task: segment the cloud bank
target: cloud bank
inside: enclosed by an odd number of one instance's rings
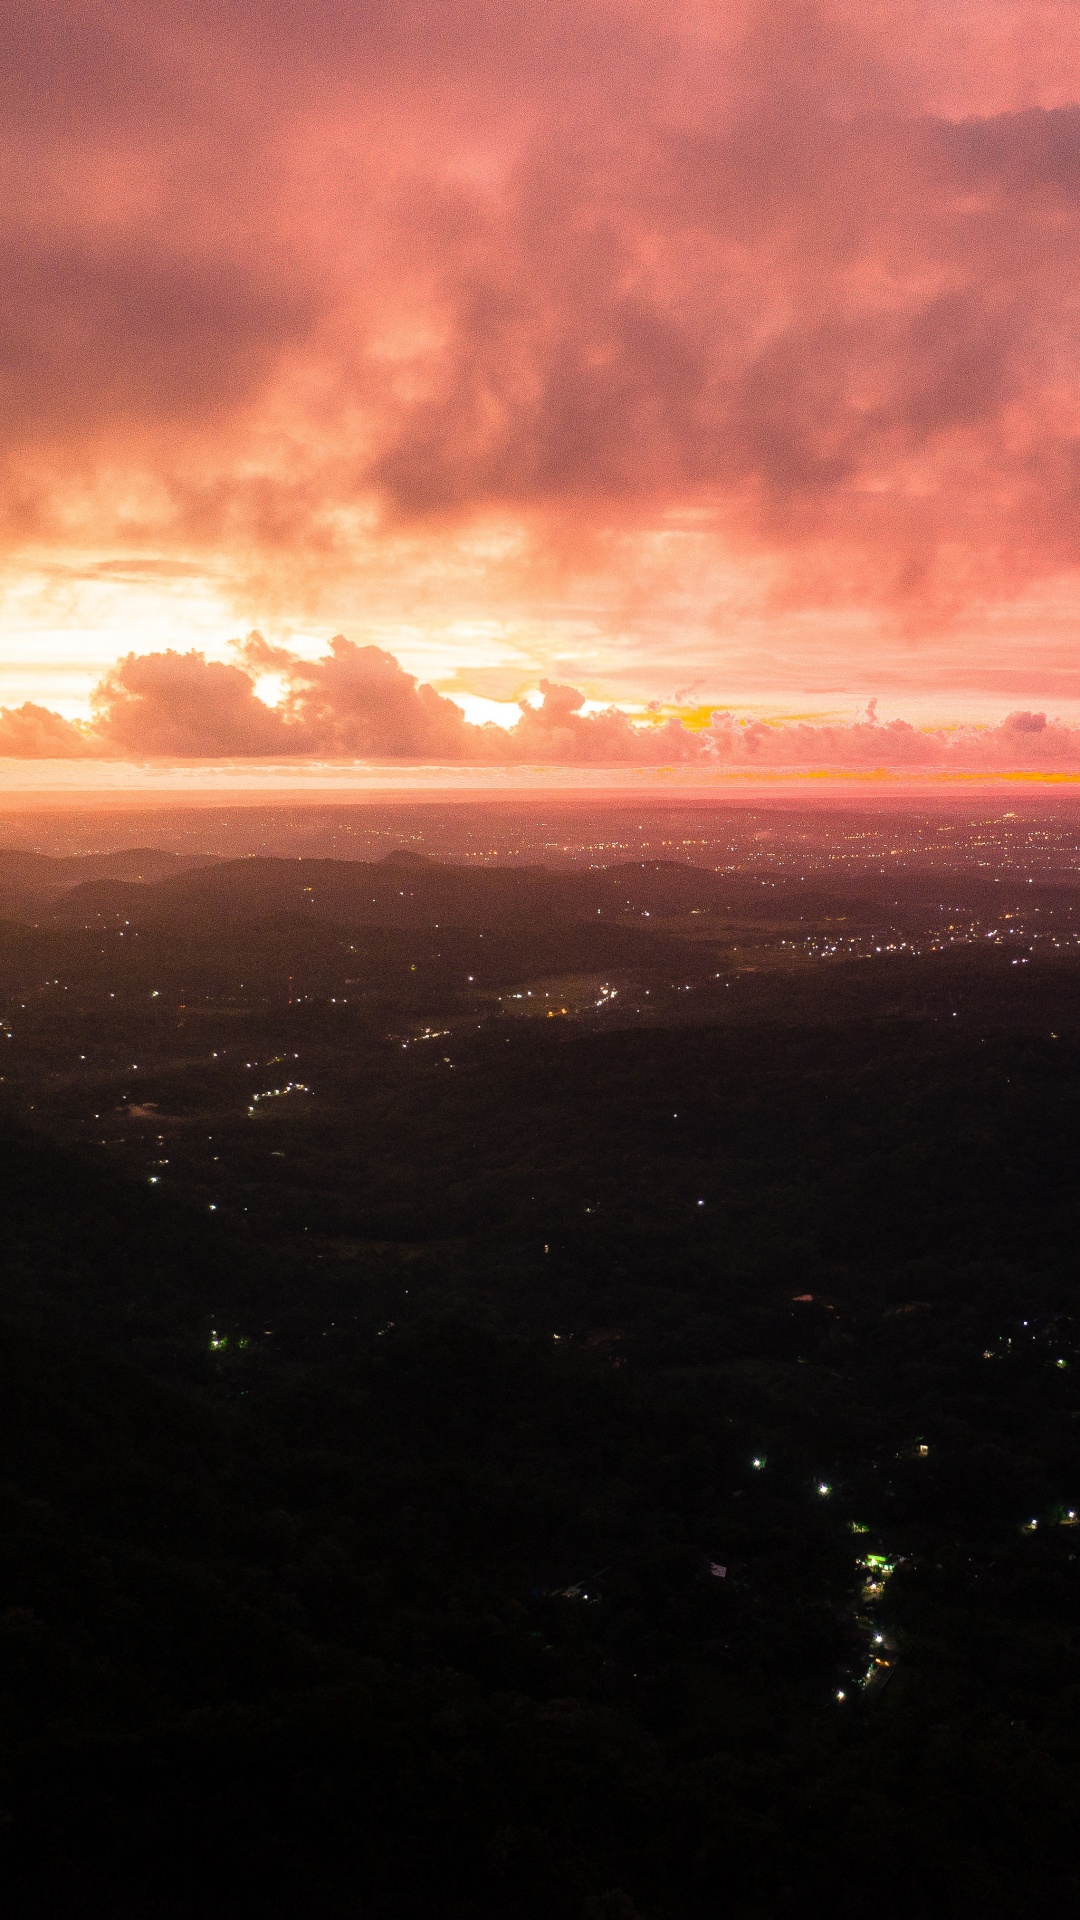
[[[960,665],[977,680],[987,644],[1070,673],[1080,584],[1080,352],[1075,293],[1080,255],[1080,24],[1052,0],[737,1],[731,7],[653,0],[415,0],[363,7],[335,0],[145,0],[137,9],[53,0],[13,11],[0,96],[0,552],[12,566],[54,554],[196,559],[241,601],[287,623],[358,595],[403,621],[540,606],[566,618],[584,603],[617,660],[637,658],[655,686],[688,632],[705,671],[748,644],[766,677],[778,643],[801,661],[826,658],[863,685],[897,635],[922,647],[907,671],[933,685],[942,634],[971,635]],[[225,731],[265,725],[220,683]]]
[[[916,728],[904,720],[878,721],[872,701],[863,720],[841,725],[748,721],[722,710],[665,715],[632,716],[616,708],[588,712],[582,692],[544,680],[537,705],[524,704],[513,728],[471,724],[456,703],[406,672],[390,653],[337,636],[323,657],[311,662],[254,634],[236,648],[235,664],[209,660],[198,651],[128,654],[103,678],[94,695],[92,721],[75,723],[36,705],[0,710],[0,758],[51,759],[387,761],[473,767],[553,766],[730,769],[1044,771],[1080,769],[1080,730],[1029,710],[1016,710],[998,725],[941,731]],[[255,692],[260,680],[272,673],[281,697],[271,707]]]

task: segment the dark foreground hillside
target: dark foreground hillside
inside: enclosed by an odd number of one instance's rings
[[[1080,1896],[1080,1310],[1078,1290],[1080,1043],[1072,974],[1049,974],[1016,1018],[1017,975],[1000,973],[920,1019],[864,1003],[840,1020],[822,988],[818,1019],[595,1034],[486,1028],[445,1055],[341,1035],[333,1100],[224,1114],[219,1087],[172,1058],[146,1124],[165,1140],[153,1186],[124,1147],[60,1146],[11,1117],[0,1157],[3,1253],[0,1509],[0,1835],[10,1910],[19,1914],[443,1916],[455,1920],[697,1920],[697,1916],[1018,1915],[1074,1909]],[[207,1138],[198,1164],[182,1145],[196,1121]]]

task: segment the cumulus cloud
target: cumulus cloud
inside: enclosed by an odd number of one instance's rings
[[[466,723],[459,707],[407,673],[391,654],[374,646],[359,646],[340,635],[331,640],[328,653],[312,663],[251,635],[239,651],[249,671],[279,673],[287,690],[279,718],[282,734],[299,742],[301,750],[333,757],[396,757],[418,759],[451,760],[463,757]]]
[[[141,655],[128,654],[105,678],[92,696],[95,713],[94,737],[102,749],[121,755],[175,757],[238,756],[281,751],[282,721],[256,696],[252,678],[238,666],[208,660],[195,650],[183,654],[171,651]]]
[[[49,758],[81,758],[93,754],[97,749],[90,730],[69,722],[59,714],[28,701],[18,708],[0,708],[0,758],[36,759]]]
[[[508,761],[579,765],[625,764],[658,765],[704,760],[704,741],[674,717],[657,725],[636,726],[625,713],[615,708],[583,714],[584,696],[574,688],[545,681],[540,682],[541,703],[535,707],[525,705],[520,722],[508,734],[500,755]],[[500,757],[499,742],[490,742],[491,757]]]
[[[725,710],[630,714],[615,707],[597,710],[572,686],[542,680],[537,702],[525,702],[513,728],[469,723],[456,703],[406,672],[391,653],[337,636],[320,659],[308,660],[253,633],[236,647],[234,664],[210,660],[197,651],[126,655],[104,678],[93,695],[93,721],[75,724],[39,706],[0,710],[0,758],[98,757],[179,760],[232,759],[387,761],[483,767],[545,766],[684,768],[704,773],[731,770],[1051,771],[1080,768],[1080,730],[1032,710],[1017,709],[996,726],[921,729],[900,718],[882,722],[872,699],[863,718],[842,725],[745,719]],[[277,680],[281,696],[272,708],[257,695],[256,685],[269,674]]]
[[[468,724],[458,704],[408,674],[388,651],[334,637],[326,654],[311,662],[252,633],[237,649],[238,665],[209,661],[198,651],[128,655],[105,677],[93,694],[94,725],[72,735],[81,751],[165,758],[317,756],[330,759],[398,759],[443,763],[512,764],[522,762],[602,764],[642,763],[691,758],[701,751],[693,735],[676,720],[643,734],[620,710],[582,713],[583,694],[543,680],[539,705],[524,707],[521,720],[513,730]],[[270,674],[278,681],[282,696],[272,708],[256,695],[257,681]]]
[[[918,729],[902,718],[883,723],[869,719],[835,727],[803,724],[769,725],[759,721],[740,724],[729,716],[715,715],[709,732],[707,752],[722,766],[867,771],[878,770],[999,772],[1024,770],[1050,772],[1080,767],[1080,730],[1029,712],[1014,712],[997,725],[939,729]]]

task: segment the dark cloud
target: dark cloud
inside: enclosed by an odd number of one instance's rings
[[[1061,88],[1080,79],[1060,6],[954,9],[941,0],[898,0],[894,8],[749,0],[734,8],[640,0],[561,0],[515,8],[496,0],[264,0],[150,0],[137,8],[45,0],[13,11],[0,86],[0,517],[10,547],[45,530],[99,548],[196,552],[253,579],[273,564],[317,586],[387,528],[434,540],[503,514],[528,536],[530,583],[589,564],[612,528],[652,534],[686,510],[718,554],[768,558],[791,605],[866,604],[931,628],[962,604],[981,609],[1080,567],[1080,368],[1074,293],[1080,258],[1080,107],[1007,105],[1003,31],[1025,24]],[[311,724],[361,742],[369,703],[361,666],[344,654],[326,668],[335,693],[306,689]],[[399,739],[449,742],[437,709],[418,720],[404,701]]]
[[[0,287],[0,339],[5,377],[0,392],[0,435],[50,435],[68,445],[80,434],[108,441],[143,435],[163,422],[202,421],[239,407],[255,392],[287,344],[309,331],[318,300],[299,283],[281,284],[256,265],[210,247],[177,253],[145,237],[135,243],[110,235],[48,248],[29,235],[8,238]]]

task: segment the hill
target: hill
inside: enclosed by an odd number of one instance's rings
[[[137,848],[115,852],[56,857],[20,850],[0,849],[0,917],[38,916],[71,890],[104,881],[150,884],[212,862],[212,855],[183,855],[152,848]]]

